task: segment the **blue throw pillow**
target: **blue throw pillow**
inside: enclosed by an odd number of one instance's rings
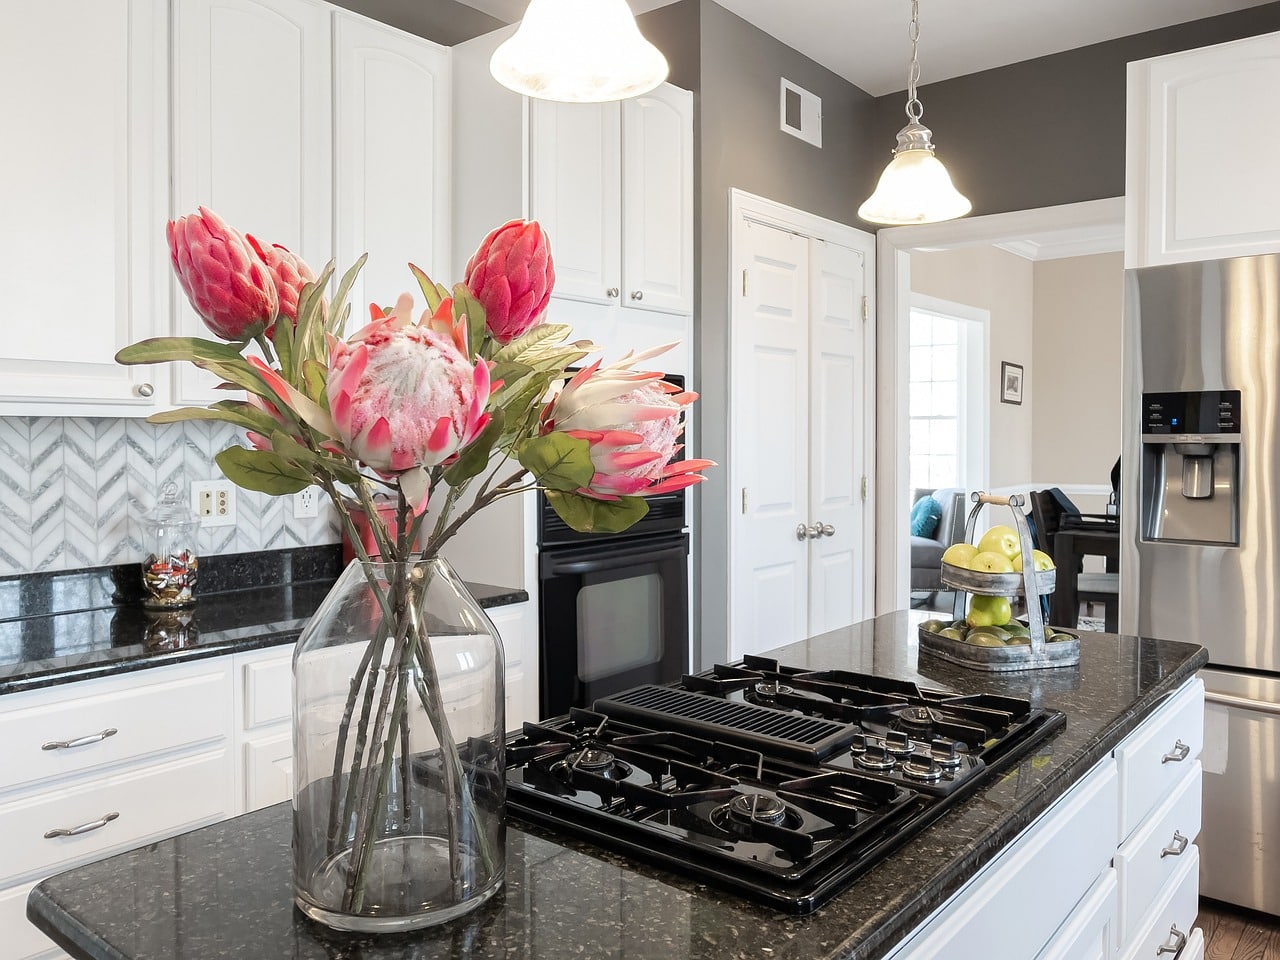
[[[912,536],[928,538],[933,538],[942,515],[942,508],[940,503],[930,495],[921,498],[913,505],[910,516],[910,532]]]

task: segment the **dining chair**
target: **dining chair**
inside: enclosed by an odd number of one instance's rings
[[[1057,487],[1041,491],[1031,491],[1029,495],[1038,548],[1051,556],[1055,556],[1056,535],[1065,522],[1070,523],[1073,518],[1081,522],[1084,516]],[[1091,605],[1097,603],[1103,606],[1105,631],[1112,632],[1118,631],[1118,609],[1119,575],[1109,560],[1107,572],[1100,573],[1058,570],[1058,576],[1076,576],[1078,601]],[[1078,611],[1075,611],[1075,622],[1061,626],[1078,626]]]

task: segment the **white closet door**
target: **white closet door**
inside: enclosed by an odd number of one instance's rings
[[[864,503],[861,497],[863,396],[860,374],[864,367],[862,306],[866,280],[862,253],[834,243],[812,240],[809,358],[809,523],[821,527],[823,534],[810,540],[809,573],[809,636],[851,624],[864,616],[863,578],[860,566],[864,558]]]
[[[730,652],[735,658],[808,637],[808,540],[798,539],[797,528],[808,523],[809,286],[808,239],[748,220],[738,231],[745,244],[738,267],[745,272],[744,309],[735,312],[731,409],[733,473],[736,503],[731,545],[732,557]]]

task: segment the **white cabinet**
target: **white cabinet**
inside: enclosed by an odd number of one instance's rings
[[[337,270],[344,271],[364,252],[370,257],[351,293],[352,314],[348,334],[367,318],[368,303],[393,304],[401,292],[409,291],[422,298],[406,264],[415,263],[437,281],[451,284],[449,251],[450,209],[450,56],[447,48],[342,10],[334,12],[335,166]]]
[[[235,686],[235,719],[231,733],[236,751],[236,796],[242,813],[292,799],[292,643],[237,655],[231,659]]]
[[[1280,86],[1280,32],[1136,62],[1129,64],[1126,201],[1126,268],[1280,252],[1280,181],[1274,176],[1272,159],[1280,150],[1280,114],[1257,106]]]
[[[174,215],[194,213],[198,206],[208,207],[237,229],[255,235],[263,244],[281,243],[319,269],[332,255],[332,93],[329,6],[312,0],[181,0],[175,4],[173,79]],[[203,405],[215,399],[216,378],[187,364],[172,364],[172,403]],[[210,337],[175,281],[171,310],[175,335]]]
[[[118,348],[154,333],[156,320],[164,315],[168,265],[162,232],[167,208],[167,17],[165,0],[50,0],[8,8],[0,38],[0,87],[9,92],[4,107],[6,150],[0,164],[0,261],[9,320],[0,352],[0,414],[147,415],[158,400],[151,369],[116,365],[113,358]]]
[[[538,627],[535,607],[530,601],[486,610],[502,641],[506,661],[505,680],[505,725],[507,730],[519,729],[524,722],[538,720]]]

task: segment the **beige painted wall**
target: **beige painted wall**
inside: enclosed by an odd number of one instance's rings
[[[988,363],[989,445],[990,452],[989,485],[993,488],[1023,484],[1033,477],[1032,435],[1036,405],[1036,371],[1033,353],[1033,262],[989,245],[911,255],[911,289],[916,293],[987,310],[991,314]],[[999,402],[999,374],[1002,359],[1024,366],[1024,398],[1021,406]]]
[[[1034,480],[1066,484],[1107,484],[1121,444],[1121,369],[1120,348],[1123,301],[1123,254],[1112,253],[1037,262],[1034,266],[1034,312],[1033,355],[1037,373],[1034,385],[1032,468]],[[1079,505],[1086,511],[1099,510],[1099,504],[1081,496]]]

